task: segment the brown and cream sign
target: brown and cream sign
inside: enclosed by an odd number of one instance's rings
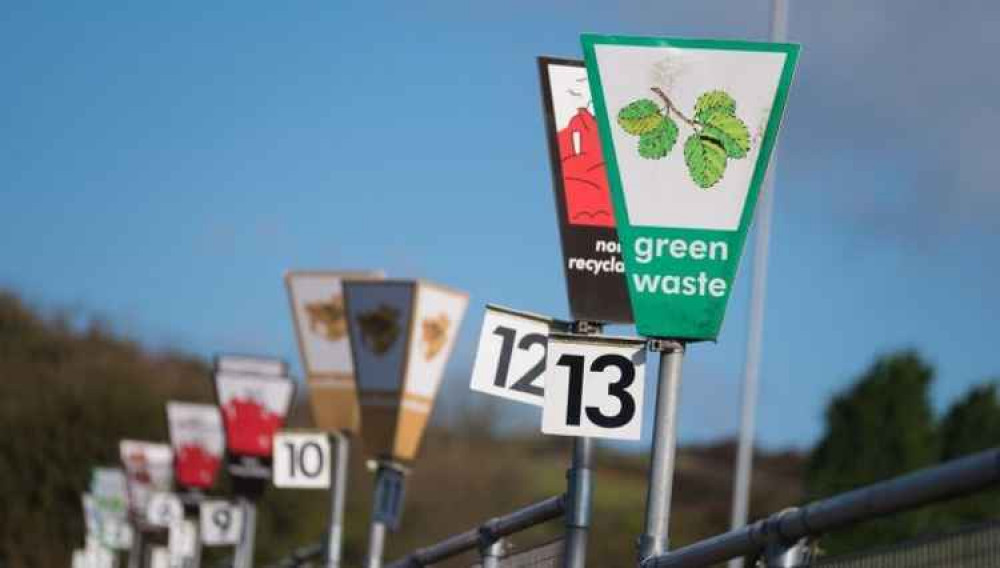
[[[350,279],[381,279],[381,272],[292,271],[286,274],[285,280],[290,300],[301,357],[307,379],[311,409],[316,426],[326,431],[334,432],[338,431],[357,432],[361,429],[350,341],[348,334],[343,282]]]
[[[344,283],[348,331],[351,338],[364,429],[363,436],[366,448],[375,457],[407,461],[415,457],[468,302],[467,294],[422,281],[386,280],[382,281],[350,281]]]

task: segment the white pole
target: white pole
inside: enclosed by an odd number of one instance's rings
[[[761,361],[769,247],[773,201],[775,167],[777,152],[775,148],[766,174],[759,205],[752,271],[753,275],[751,294],[747,346],[745,360],[740,432],[738,445],[736,473],[734,481],[731,520],[731,528],[735,530],[746,525],[748,518],[749,495],[751,478],[760,365]],[[787,39],[788,0],[771,0],[772,10],[770,37],[772,41],[783,42]],[[729,560],[728,568],[743,568],[743,558]]]

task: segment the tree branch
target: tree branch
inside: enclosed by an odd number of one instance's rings
[[[666,106],[668,114],[672,112],[678,116],[683,121],[693,128],[698,127],[700,123],[688,117],[684,114],[676,107],[668,96],[658,87],[652,87],[651,90],[660,97]]]

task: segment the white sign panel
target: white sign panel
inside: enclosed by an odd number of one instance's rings
[[[322,433],[281,432],[275,437],[273,461],[273,477],[275,486],[281,488],[316,489],[328,488],[330,484],[331,462],[332,457],[328,436]]]
[[[472,373],[470,388],[475,391],[543,407],[544,395],[544,376],[550,320],[539,316],[517,313],[492,306],[487,306],[480,335],[478,349]]]
[[[150,568],[171,568],[170,563],[170,556],[167,547],[161,546],[156,546],[151,548],[150,553],[150,562],[149,564]]]
[[[168,538],[168,550],[172,564],[176,566],[185,566],[187,559],[193,559],[196,553],[198,534],[198,528],[194,521],[187,520],[182,520],[171,525],[169,529]]]
[[[641,433],[644,377],[646,357],[645,344],[643,340],[594,336],[577,336],[553,334],[549,337],[542,431],[547,434],[627,440],[638,440]]]
[[[224,447],[224,438],[221,415],[217,406],[206,404],[199,404],[171,401],[166,406],[170,438],[174,453],[176,483],[184,487],[204,489],[212,488],[223,457]]]
[[[216,371],[249,374],[274,377],[281,377],[287,374],[288,370],[284,361],[274,358],[237,355],[222,355],[217,357],[215,365]]]
[[[129,505],[133,513],[139,516],[145,515],[151,495],[155,492],[169,491],[173,482],[172,450],[168,445],[128,440],[122,440],[120,444],[120,453],[126,474]]]
[[[74,549],[72,555],[72,568],[90,568],[87,555],[87,551],[84,549]]]
[[[101,532],[100,539],[103,544],[108,547],[115,550],[127,550],[132,546],[133,530],[131,526],[126,520],[107,517],[103,517],[101,524]]]
[[[159,527],[170,527],[183,520],[183,507],[181,501],[175,494],[169,493],[154,493],[149,501],[146,516],[146,521],[151,525]]]
[[[417,289],[416,304],[406,372],[406,394],[432,400],[435,396],[457,336],[468,302],[468,296],[463,293],[421,281]]]
[[[201,537],[204,546],[229,546],[238,544],[242,533],[243,518],[242,511],[238,505],[222,500],[203,501],[200,505],[200,515]]]

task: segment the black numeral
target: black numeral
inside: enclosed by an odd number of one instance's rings
[[[619,400],[620,406],[619,411],[611,416],[605,415],[599,406],[587,406],[585,410],[588,419],[594,424],[603,428],[617,428],[628,424],[635,415],[636,408],[635,399],[627,390],[635,381],[635,367],[629,359],[619,354],[605,354],[595,359],[590,366],[590,371],[600,373],[611,367],[619,368],[619,379],[608,385],[608,394]],[[581,418],[585,360],[583,356],[564,354],[556,364],[569,368],[569,384],[566,417],[566,425],[579,426]]]
[[[511,386],[512,390],[538,396],[544,396],[544,390],[533,382],[543,374],[545,367],[545,350],[547,346],[547,337],[542,334],[532,333],[524,336],[516,343],[518,350],[529,351],[534,345],[541,345],[543,349],[542,358]],[[515,344],[516,330],[503,326],[498,326],[494,329],[493,334],[501,337],[502,341],[500,355],[494,380],[494,385],[501,388],[506,388]]]

